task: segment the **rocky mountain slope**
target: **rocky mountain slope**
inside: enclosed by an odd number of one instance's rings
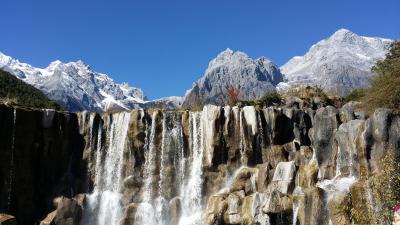
[[[340,29],[328,38],[323,40],[312,46],[308,52],[303,56],[297,56],[293,58],[280,68],[285,77],[285,82],[278,85],[279,89],[285,89],[291,86],[304,84],[306,85],[319,86],[326,90],[342,95],[348,94],[353,89],[368,86],[369,80],[373,74],[371,71],[372,66],[379,60],[384,59],[386,53],[388,52],[389,46],[392,40],[381,38],[363,37],[345,29]]]
[[[25,107],[36,108],[59,109],[61,108],[57,104],[46,97],[41,91],[30,85],[20,80],[11,74],[7,72],[0,69],[0,103],[10,105],[27,106]]]
[[[183,107],[190,107],[201,106],[208,103],[220,105],[226,104],[227,100],[226,88],[233,87],[239,89],[240,93],[239,97],[244,100],[262,97],[266,93],[275,90],[275,85],[282,81],[283,78],[278,67],[265,57],[253,60],[249,56],[242,52],[234,52],[230,49],[227,49],[222,52],[214,59],[210,61],[208,68],[207,68],[203,77],[194,83],[192,89],[186,94]]]
[[[96,72],[92,68],[81,61],[65,63],[59,61],[55,61],[45,68],[37,68],[25,63],[20,62],[17,60],[5,55],[0,52],[0,69],[7,71],[16,76],[20,79],[42,91],[46,96],[55,101],[69,111],[80,111],[85,110],[96,111],[119,110],[138,108],[140,104],[145,103],[145,97],[143,91],[138,88],[131,87],[127,84],[118,84],[105,74]]]

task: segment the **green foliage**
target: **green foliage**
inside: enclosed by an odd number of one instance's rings
[[[277,92],[269,92],[263,97],[259,100],[261,104],[265,106],[269,106],[275,104],[280,104],[282,100],[282,99],[281,95]]]
[[[0,102],[6,103],[19,106],[34,108],[44,108],[55,109],[59,110],[60,108],[56,103],[48,99],[41,91],[26,83],[20,80],[6,71],[0,70]]]
[[[241,101],[241,105],[246,106],[259,106],[261,107],[274,105],[278,105],[281,103],[282,99],[281,95],[277,92],[268,92],[266,95],[259,99],[255,100],[253,100]]]
[[[379,171],[375,171],[373,175],[369,177],[362,176],[360,179],[364,185],[353,187],[355,189],[349,193],[348,196],[342,204],[337,207],[336,212],[339,214],[349,215],[347,217],[355,224],[371,225],[380,224],[390,224],[393,220],[393,209],[396,205],[400,205],[400,164],[399,157],[395,157],[392,150],[389,147],[387,153],[379,162]]]
[[[366,94],[366,90],[364,89],[354,89],[354,90],[350,92],[347,96],[344,97],[344,101],[346,102],[355,101],[361,101],[361,100]]]
[[[371,87],[367,91],[365,96],[363,100],[365,107],[371,111],[377,108],[382,107],[400,111],[400,45],[400,40],[392,43],[390,51],[387,55],[385,60],[379,62],[371,69],[378,75],[373,78],[371,82]]]
[[[380,172],[373,176],[371,180],[371,184],[372,194],[375,204],[374,208],[376,212],[376,216],[381,224],[390,224],[393,220],[393,209],[396,205],[400,205],[400,160],[399,162],[400,157],[395,157],[390,149],[385,157],[381,160],[380,165]]]

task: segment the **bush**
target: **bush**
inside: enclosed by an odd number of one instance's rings
[[[344,101],[346,102],[355,101],[361,101],[361,100],[366,94],[366,90],[364,89],[354,89],[354,90],[350,92],[347,96],[344,97]]]
[[[277,92],[269,92],[263,97],[259,100],[260,104],[264,106],[270,106],[276,104],[280,104],[282,100],[282,99],[281,95]]]
[[[284,93],[285,96],[292,96],[301,98],[305,99],[316,98],[320,98],[320,99],[325,101],[329,100],[329,98],[327,94],[325,93],[321,87],[317,86],[311,87],[313,86],[296,86],[291,88]]]
[[[266,95],[259,99],[255,100],[245,100],[240,102],[242,106],[258,106],[263,107],[267,106],[278,105],[282,102],[282,98],[280,94],[278,92],[274,91],[272,92],[268,92]]]
[[[372,111],[375,109],[380,107],[392,109],[400,112],[400,41],[396,41],[392,43],[390,51],[387,55],[385,60],[378,62],[372,69],[377,75],[372,79],[371,83],[371,87],[367,89],[365,96],[362,99],[365,107],[368,111]]]

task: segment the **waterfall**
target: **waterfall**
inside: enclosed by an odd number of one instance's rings
[[[154,225],[158,224],[157,218],[156,218],[154,209],[152,205],[153,195],[154,190],[153,189],[154,175],[156,168],[156,151],[154,143],[156,132],[156,126],[157,112],[153,112],[150,133],[150,138],[145,137],[145,160],[143,172],[144,180],[143,191],[144,189],[143,195],[143,199],[137,210],[135,217],[135,221],[138,221],[139,224],[147,225]]]
[[[239,123],[240,141],[240,157],[241,165],[243,166],[247,165],[247,159],[245,157],[245,153],[244,138],[243,117],[243,113],[239,108]]]
[[[12,191],[14,179],[14,156],[15,142],[16,124],[16,110],[14,107],[13,112],[13,119],[12,136],[11,140],[10,159],[10,165],[9,182],[8,193],[7,210],[9,211],[11,210],[12,196]]]
[[[191,134],[190,132],[192,143],[191,142],[192,156],[190,169],[190,173],[187,181],[186,181],[183,193],[181,197],[182,201],[182,215],[179,222],[179,225],[199,225],[201,221],[202,203],[202,188],[203,180],[202,176],[203,158],[203,132],[208,132],[205,130],[203,130],[203,119],[206,119],[205,116],[198,112],[190,112],[190,120]]]
[[[166,213],[167,203],[164,195],[164,191],[166,184],[166,176],[167,171],[166,170],[168,157],[169,151],[168,153],[170,142],[170,138],[172,137],[167,137],[167,120],[166,116],[168,116],[164,113],[163,112],[162,129],[162,139],[161,148],[160,171],[160,178],[158,184],[158,197],[156,200],[155,204],[157,212],[157,216],[158,224],[160,225],[164,225],[167,220],[167,211]]]
[[[104,164],[101,159],[102,150],[101,145],[101,129],[99,129],[97,150],[96,165],[96,176],[94,189],[93,193],[88,196],[87,207],[85,209],[84,216],[82,220],[82,224],[91,224],[103,225],[118,224],[122,214],[122,208],[120,202],[121,165],[123,160],[123,151],[125,147],[126,139],[130,121],[130,113],[123,112],[125,113],[110,114],[107,132],[108,141],[104,159]]]

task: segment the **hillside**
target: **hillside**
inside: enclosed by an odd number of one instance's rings
[[[61,108],[57,104],[46,97],[41,91],[26,83],[20,80],[6,71],[0,70],[0,102],[5,103],[33,108],[59,109]]]

